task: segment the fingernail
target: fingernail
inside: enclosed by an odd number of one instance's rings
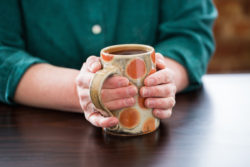
[[[134,95],[136,90],[137,89],[133,86],[131,87],[130,87],[128,91],[129,95]]]

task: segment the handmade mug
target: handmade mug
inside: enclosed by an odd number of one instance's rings
[[[144,99],[138,94],[136,97],[136,103],[133,107],[125,108],[119,110],[111,111],[106,107],[102,101],[101,96],[101,91],[104,81],[110,76],[115,74],[123,76],[128,78],[131,84],[135,85],[139,90],[144,84],[144,79],[149,75],[156,72],[155,57],[155,51],[153,47],[145,45],[135,44],[124,44],[122,45],[115,45],[107,47],[101,50],[101,62],[103,66],[103,69],[97,72],[94,76],[91,82],[90,89],[90,96],[93,103],[97,109],[100,109],[101,113],[105,116],[114,116],[118,118],[119,124],[114,127],[108,128],[104,128],[104,131],[114,135],[125,136],[133,136],[145,134],[155,131],[159,127],[160,121],[152,115],[152,109],[146,108],[144,105]]]

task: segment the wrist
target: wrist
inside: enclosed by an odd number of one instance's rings
[[[166,67],[171,69],[173,70],[175,74],[174,77],[174,81],[177,88],[177,92],[179,92],[186,88],[188,86],[189,82],[188,75],[186,70],[185,67],[176,61],[172,59],[165,57],[165,59]]]

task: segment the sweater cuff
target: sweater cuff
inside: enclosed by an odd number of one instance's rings
[[[187,88],[182,91],[183,92],[189,92],[194,90],[200,88],[202,84],[201,80],[202,74],[203,76],[202,68],[199,61],[194,57],[190,51],[190,48],[186,48],[182,46],[181,45],[181,44],[183,41],[177,39],[174,41],[164,41],[154,46],[156,51],[157,52],[161,53],[164,56],[172,59],[176,61],[182,65],[187,71],[188,76],[189,80],[189,84]]]
[[[33,65],[34,64],[43,63],[47,63],[47,62],[39,58],[30,56],[30,55],[25,52],[21,51],[20,51],[14,55],[16,55],[15,57],[13,54],[11,61],[13,64],[9,63],[11,64],[11,69],[9,73],[6,85],[5,98],[5,102],[9,104],[15,104],[14,102],[14,98],[15,92],[20,81],[22,77],[29,67]]]

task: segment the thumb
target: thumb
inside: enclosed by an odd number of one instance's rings
[[[87,59],[86,64],[87,68],[89,72],[95,73],[102,68],[101,61],[100,63],[100,58],[95,56],[91,56]]]

